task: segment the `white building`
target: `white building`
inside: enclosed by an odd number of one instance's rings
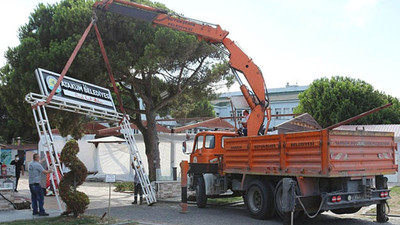
[[[309,86],[305,86],[291,85],[287,84],[286,87],[280,88],[274,88],[268,89],[269,97],[271,104],[271,109],[272,115],[289,114],[293,113],[294,108],[298,106],[299,102],[298,94],[306,90]],[[249,111],[249,107],[240,91],[236,92],[231,92],[225,93],[220,95],[218,99],[214,100],[211,102],[214,107],[215,112],[217,117],[233,117],[233,111],[236,111],[236,116],[238,117],[242,116],[243,110],[248,109]],[[281,117],[277,116],[278,117],[272,117],[270,127],[274,127],[294,117],[290,116]],[[234,123],[233,119],[229,120],[232,124]],[[234,108],[232,111],[232,103]]]

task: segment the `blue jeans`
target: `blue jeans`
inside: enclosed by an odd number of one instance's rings
[[[30,188],[32,205],[33,213],[41,213],[45,213],[45,211],[43,207],[44,203],[44,197],[42,189],[40,185],[41,184],[30,184],[29,187]],[[38,206],[39,208],[39,212],[38,211]]]

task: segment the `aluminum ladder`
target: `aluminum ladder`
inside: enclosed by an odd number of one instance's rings
[[[54,170],[50,175],[50,179],[60,212],[63,213],[63,207],[62,207],[58,191],[58,187],[60,183],[61,179],[60,175],[63,176],[63,172],[58,154],[58,153],[55,149],[54,144],[54,140],[52,132],[49,123],[46,110],[44,105],[34,106],[32,103],[32,109],[36,126],[39,136],[43,140],[44,152],[40,152],[44,154],[47,168]]]
[[[25,97],[25,101],[32,105],[34,117],[39,134],[39,138],[42,130],[48,134],[44,140],[51,150],[53,152],[55,152],[53,142],[53,138],[45,109],[45,107],[81,114],[113,121],[120,122],[121,131],[129,147],[131,161],[134,165],[133,167],[136,173],[138,174],[144,196],[148,205],[150,205],[157,202],[154,188],[152,187],[143,165],[136,143],[133,132],[130,126],[129,117],[115,111],[100,110],[98,109],[62,100],[63,99],[54,98],[46,105],[37,106],[37,108],[33,108],[40,102],[45,102],[48,96],[34,93],[28,93]],[[56,195],[60,210],[62,211],[61,205],[59,201],[58,195]],[[44,118],[46,119],[39,120],[36,118]],[[44,111],[44,114],[39,114]],[[59,162],[58,156],[56,156],[58,161]],[[44,130],[45,127],[48,130]]]
[[[157,202],[156,197],[155,191],[151,184],[149,179],[145,171],[142,160],[139,153],[134,136],[134,134],[131,128],[129,120],[129,117],[124,117],[122,120],[120,125],[121,129],[121,133],[123,133],[125,139],[129,147],[130,153],[131,161],[136,174],[138,174],[139,179],[140,181],[144,196],[148,205],[152,205],[153,203]]]

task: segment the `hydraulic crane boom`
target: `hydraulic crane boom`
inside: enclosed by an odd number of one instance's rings
[[[222,43],[230,53],[230,66],[240,85],[240,88],[247,102],[251,109],[251,113],[247,122],[248,136],[257,135],[263,127],[264,118],[266,113],[268,121],[266,129],[267,132],[270,119],[269,99],[266,95],[267,91],[264,79],[260,69],[233,41],[227,38],[228,32],[222,29],[219,25],[215,25],[191,19],[180,17],[173,15],[169,15],[167,11],[160,9],[122,0],[104,0],[94,4],[93,8],[99,10],[107,11],[120,14],[137,19],[148,21],[155,25],[165,26],[173,29],[196,35],[200,39],[214,44],[218,43]],[[247,80],[254,95],[251,94],[249,90],[240,80],[237,71],[241,72]]]

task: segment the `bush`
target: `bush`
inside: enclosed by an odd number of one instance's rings
[[[60,196],[67,206],[67,208],[63,215],[67,215],[73,213],[74,216],[79,216],[79,214],[83,214],[89,204],[89,198],[85,193],[77,191],[76,188],[84,182],[87,176],[87,169],[83,163],[79,159],[76,155],[79,151],[79,147],[77,141],[73,140],[68,141],[62,150],[60,159],[71,171],[65,174],[62,179],[59,186],[60,192]]]

